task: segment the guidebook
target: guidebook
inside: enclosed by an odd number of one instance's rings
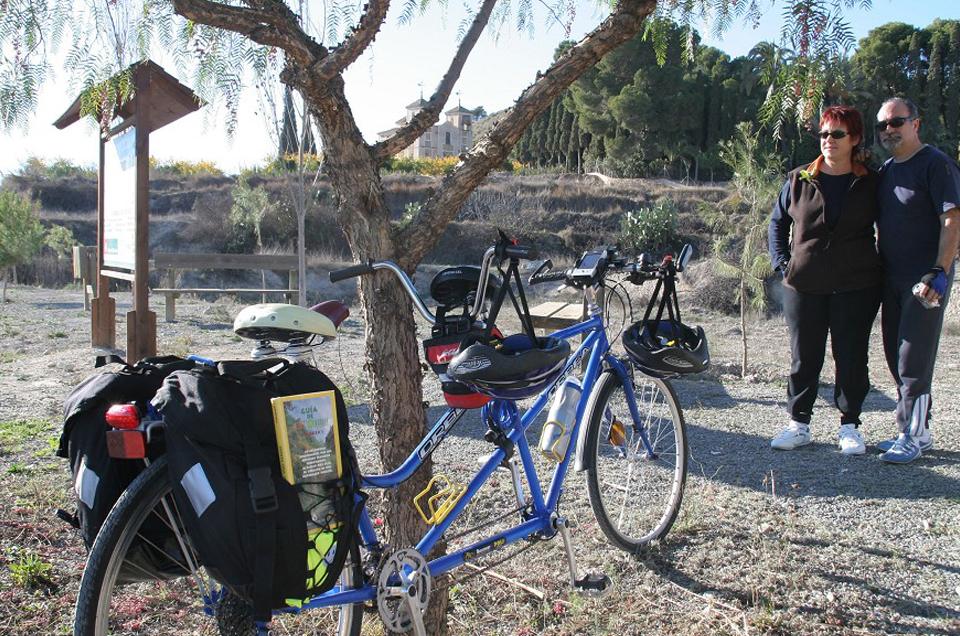
[[[298,490],[301,504],[317,526],[310,530],[317,531],[334,523],[332,504],[326,493],[324,484],[338,479],[342,474],[341,455],[337,421],[335,391],[324,391],[273,398],[271,400],[282,475],[289,483],[301,486]]]

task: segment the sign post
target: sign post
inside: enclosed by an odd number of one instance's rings
[[[131,98],[107,105],[114,110],[107,118],[96,112],[101,122],[98,189],[97,296],[92,300],[91,323],[91,346],[116,348],[116,300],[110,297],[110,279],[124,280],[133,284],[133,310],[127,313],[127,360],[132,361],[156,354],[156,315],[149,307],[149,134],[199,108],[201,104],[195,94],[150,60],[144,60],[127,68],[134,91]],[[80,120],[82,94],[54,124],[61,129]],[[113,86],[119,75],[107,81],[106,86]]]

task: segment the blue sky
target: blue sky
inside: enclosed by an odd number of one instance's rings
[[[368,140],[376,139],[376,132],[388,129],[404,114],[404,106],[418,98],[421,91],[427,96],[439,82],[456,45],[455,34],[460,17],[452,2],[446,19],[435,9],[406,26],[397,26],[395,9],[371,50],[347,72],[347,95],[362,132]],[[467,64],[448,109],[460,103],[469,108],[483,105],[489,113],[505,108],[533,81],[537,72],[549,66],[555,47],[565,37],[559,26],[538,24],[534,39],[505,28],[497,42],[485,34]],[[257,99],[251,94],[242,101],[238,133],[231,141],[215,117],[193,113],[151,135],[152,155],[161,160],[211,160],[228,172],[259,164],[274,151],[276,145],[257,111]],[[63,80],[45,87],[37,114],[32,118],[28,132],[0,133],[0,174],[12,171],[31,155],[49,160],[62,157],[83,165],[95,164],[97,144],[95,130],[81,122],[62,132],[51,125],[74,98]],[[856,39],[864,37],[872,28],[895,20],[924,28],[937,18],[960,19],[960,0],[873,0],[873,10],[850,9],[848,18]],[[738,26],[724,34],[722,41],[705,34],[704,41],[734,56],[743,55],[758,41],[778,39],[782,14],[778,6],[767,11],[757,30]],[[578,38],[597,24],[601,16],[584,3],[574,23],[572,37]]]

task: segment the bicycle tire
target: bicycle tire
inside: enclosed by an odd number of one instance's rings
[[[165,458],[161,457],[145,469],[130,485],[118,500],[107,517],[90,551],[81,581],[76,604],[74,636],[98,636],[138,634],[162,635],[173,634],[244,636],[256,634],[249,604],[228,592],[222,596],[215,608],[205,607],[202,586],[211,591],[221,588],[208,574],[199,562],[180,521],[171,492]],[[362,605],[346,605],[312,610],[295,619],[315,623],[326,620],[328,632],[317,626],[314,633],[358,636],[361,627]],[[127,582],[136,561],[143,558],[145,552],[153,565],[162,560],[169,579]],[[175,539],[157,545],[141,532],[145,522],[156,523],[159,514]],[[362,580],[356,546],[340,579],[343,586]],[[328,631],[336,619],[336,631]],[[170,513],[164,512],[164,501]]]
[[[622,380],[614,370],[608,369],[601,374],[591,397],[584,451],[589,500],[600,529],[611,543],[632,554],[652,542],[661,539],[669,532],[680,510],[687,471],[687,442],[683,414],[672,386],[666,380],[638,374],[632,380],[641,422],[619,427],[614,422],[628,422],[632,420]],[[643,425],[654,453],[654,458],[648,457],[637,425]]]

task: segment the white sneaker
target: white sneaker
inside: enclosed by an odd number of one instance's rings
[[[779,450],[792,450],[798,447],[806,445],[811,442],[811,438],[808,425],[797,421],[791,421],[790,425],[784,429],[776,436],[771,440],[771,448]]]
[[[839,427],[839,445],[841,453],[847,455],[855,455],[864,454],[866,449],[863,436],[854,424],[844,424]]]

